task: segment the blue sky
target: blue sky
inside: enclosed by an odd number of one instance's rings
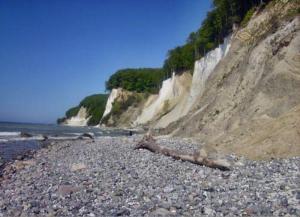
[[[168,50],[184,43],[189,33],[197,29],[200,25],[211,5],[211,0],[0,0],[0,121],[32,122],[43,123],[54,123],[58,117],[62,116],[67,109],[78,104],[87,95],[104,92],[105,81],[118,69],[132,67],[161,67]]]

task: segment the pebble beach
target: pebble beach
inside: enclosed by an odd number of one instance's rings
[[[300,158],[280,159],[275,159],[271,161],[252,161],[232,155],[226,157],[232,166],[230,171],[222,171],[172,159],[168,157],[152,153],[146,150],[134,150],[135,145],[141,138],[140,134],[130,137],[103,137],[92,140],[57,141],[35,152],[31,157],[9,163],[4,167],[0,179],[0,217],[21,216],[84,216],[88,217],[103,216],[300,216]],[[159,138],[158,143],[167,147],[190,152],[199,149],[200,145],[188,139],[170,138]]]

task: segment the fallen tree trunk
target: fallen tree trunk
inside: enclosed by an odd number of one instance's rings
[[[192,154],[185,153],[175,150],[160,146],[156,141],[151,135],[147,134],[143,138],[136,146],[134,149],[146,149],[154,153],[160,154],[171,157],[174,159],[178,160],[187,161],[196,164],[206,166],[212,168],[219,169],[223,171],[230,170],[229,166],[228,164],[223,162],[223,163],[216,160],[212,160],[207,158],[208,157],[201,156],[199,152],[195,152]]]

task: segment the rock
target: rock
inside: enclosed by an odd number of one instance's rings
[[[31,201],[30,204],[31,207],[39,207],[40,205],[41,204],[37,201]]]
[[[163,190],[164,193],[170,193],[174,191],[174,188],[171,186],[166,186]]]
[[[69,185],[60,185],[58,188],[58,194],[64,197],[76,192],[77,192],[81,189],[80,188],[75,186]]]
[[[4,166],[4,160],[0,155],[0,168],[3,164]]]
[[[36,161],[32,160],[28,160],[18,161],[19,160],[15,161],[14,166],[14,167],[16,170],[20,170],[26,167],[27,166],[32,166],[36,165]]]
[[[209,192],[214,192],[216,190],[212,187],[207,187],[209,188],[205,188],[202,190]]]
[[[94,134],[92,133],[84,133],[79,137],[86,138],[94,139]]]
[[[157,208],[157,209],[152,212],[151,211],[151,216],[157,216],[166,217],[174,214],[166,209],[162,208]]]
[[[130,215],[130,211],[126,208],[121,208],[121,209],[117,211],[116,215],[119,216],[129,216]]]
[[[287,207],[288,205],[288,199],[285,197],[284,196],[281,200],[281,204],[283,207]]]
[[[119,196],[117,197],[122,196],[123,196],[124,192],[122,189],[116,189],[113,194],[115,195],[113,196]]]
[[[72,165],[70,170],[73,172],[84,170],[86,169],[86,165],[82,163],[76,163],[78,164],[74,164]]]
[[[29,138],[34,136],[30,134],[25,132],[21,132],[20,137],[25,138]]]
[[[214,211],[213,209],[212,211],[212,209],[208,207],[204,207],[204,211],[203,209],[204,214],[209,215],[209,216],[213,215]]]
[[[48,140],[48,136],[46,135],[41,136],[43,137],[43,140],[41,141],[45,141]]]
[[[177,209],[175,207],[171,207],[170,210],[170,211],[172,214],[176,214],[177,213]]]
[[[169,209],[171,206],[171,204],[167,202],[164,202],[160,204],[160,207],[165,209]]]

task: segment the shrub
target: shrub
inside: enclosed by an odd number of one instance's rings
[[[250,20],[253,15],[255,11],[255,8],[251,8],[246,14],[241,23],[242,28],[243,27],[247,27],[246,26]]]

